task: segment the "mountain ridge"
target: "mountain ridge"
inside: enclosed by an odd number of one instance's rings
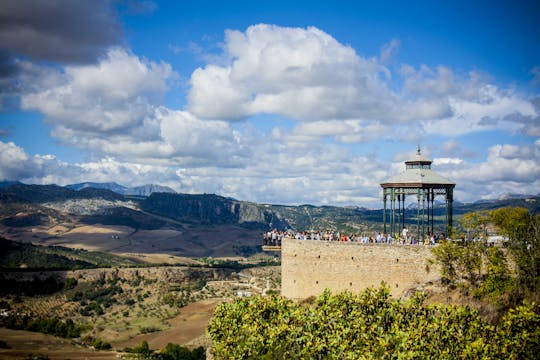
[[[72,244],[102,251],[125,252],[160,252],[183,256],[229,256],[260,251],[261,233],[272,229],[305,231],[309,229],[339,231],[343,233],[371,234],[382,229],[382,209],[372,210],[353,206],[273,205],[242,201],[214,194],[189,194],[154,192],[147,196],[122,195],[110,190],[87,187],[76,190],[55,185],[33,185],[15,184],[0,189],[0,235],[13,240],[42,243],[51,245]],[[527,208],[532,213],[540,213],[540,196],[518,198],[468,204],[454,203],[454,215],[458,217],[466,212],[488,210],[506,206],[518,206]],[[406,209],[407,224],[415,225],[416,209]],[[445,207],[434,208],[435,218],[444,219]],[[439,221],[435,225],[442,227],[443,223]]]
[[[115,182],[106,182],[102,183],[96,182],[83,182],[81,183],[71,184],[64,186],[67,188],[78,191],[89,187],[94,188],[111,190],[112,191],[122,195],[149,196],[154,192],[177,193],[172,188],[165,186],[154,184],[147,184],[139,186],[132,187],[128,187],[119,184]]]

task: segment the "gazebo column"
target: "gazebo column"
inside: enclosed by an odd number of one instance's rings
[[[419,242],[423,242],[424,240],[425,235],[426,219],[426,193],[425,189],[422,189],[422,235],[420,239],[419,238]]]
[[[418,193],[416,196],[418,200],[418,204],[416,214],[416,236],[420,236],[420,199],[422,195],[420,191],[420,189],[418,189]]]
[[[395,209],[395,190],[396,189],[392,188],[390,190],[391,193],[390,198],[391,207],[390,224],[390,232],[392,232],[394,231]]]
[[[383,227],[384,230],[383,230],[386,234],[387,228],[387,220],[386,209],[387,193],[387,189],[385,188],[383,188]]]
[[[452,226],[453,226],[452,222],[453,212],[453,188],[447,188],[447,215],[448,221],[447,219],[448,232],[449,234],[452,230]]]
[[[431,234],[434,235],[434,206],[435,192],[432,188],[431,208],[432,210],[431,219],[432,217],[431,228]]]
[[[430,190],[429,188],[425,190],[425,198],[427,201],[427,206],[426,210],[427,214],[426,232],[429,232],[430,226]]]
[[[397,196],[398,208],[398,212],[396,228],[392,233],[391,231],[391,235],[395,234],[395,233],[399,228],[399,224],[401,224],[402,210],[402,205],[401,198],[402,196],[400,192],[398,190]]]
[[[403,210],[402,219],[402,226],[400,230],[400,234],[405,227],[405,190],[403,190],[402,199],[402,212]]]

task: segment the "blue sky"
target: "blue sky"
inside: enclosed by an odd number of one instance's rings
[[[124,185],[163,184],[185,193],[214,193],[249,201],[290,204],[381,206],[379,182],[403,170],[403,161],[412,156],[420,144],[424,155],[434,160],[433,169],[456,182],[456,199],[464,202],[499,197],[509,193],[536,194],[540,192],[540,44],[539,5],[534,1],[139,1],[44,2],[6,0],[0,4],[0,152],[0,179],[63,185],[83,181],[115,181]]]

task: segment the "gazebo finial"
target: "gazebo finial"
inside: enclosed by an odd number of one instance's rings
[[[421,148],[419,144],[418,143],[417,151],[417,155],[421,155]]]

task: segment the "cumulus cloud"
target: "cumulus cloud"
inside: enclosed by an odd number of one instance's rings
[[[248,28],[245,32],[227,30],[224,47],[228,61],[226,65],[212,64],[196,69],[190,78],[191,88],[189,94],[189,110],[199,117],[233,120],[245,118],[260,113],[274,113],[302,120],[321,120],[351,118],[359,117],[381,119],[386,115],[397,115],[393,111],[396,99],[381,78],[388,70],[379,64],[377,60],[359,57],[353,49],[340,43],[326,33],[314,27],[303,28],[289,28],[260,24]]]
[[[486,160],[481,162],[460,162],[443,164],[442,168],[457,184],[456,189],[461,201],[473,201],[481,198],[492,199],[508,193],[537,194],[540,187],[540,165],[537,161],[540,157],[540,148],[538,144],[521,146],[506,144],[499,144],[489,148]]]
[[[37,73],[30,78],[40,79],[27,88],[21,98],[22,109],[39,111],[46,116],[45,122],[51,126],[51,134],[64,144],[90,151],[95,156],[105,157],[110,156],[125,160],[147,163],[155,162],[180,166],[201,166],[207,164],[218,164],[225,167],[238,165],[247,154],[243,147],[240,134],[232,129],[229,123],[216,120],[202,120],[185,111],[172,110],[160,105],[168,87],[168,82],[176,76],[169,64],[152,62],[138,57],[121,48],[111,48],[98,64],[66,66],[63,71],[36,66],[30,63],[24,63],[28,68],[25,74]]]
[[[417,68],[404,64],[399,67],[398,73],[400,80],[394,80],[391,69],[386,66],[401,43],[396,39],[382,47],[380,57],[364,58],[323,31],[314,27],[302,28],[290,28],[261,24],[249,27],[245,32],[226,31],[222,61],[209,63],[193,72],[190,81],[188,110],[200,118],[228,120],[238,120],[265,113],[271,113],[313,124],[302,124],[298,127],[303,133],[330,136],[336,141],[348,143],[370,141],[380,135],[383,128],[389,137],[412,141],[411,134],[456,136],[486,130],[503,129],[535,136],[539,132],[536,120],[540,112],[532,101],[510,89],[506,89],[491,83],[488,76],[475,70],[467,74],[457,74],[447,66],[430,67],[423,65]],[[349,131],[344,135],[345,127]]]
[[[28,157],[24,151],[24,150],[17,146],[12,142],[5,143],[0,141],[0,179],[10,180],[14,180],[25,177],[32,173],[32,170],[26,167],[26,162],[28,161]]]
[[[457,136],[475,132],[494,130],[505,130],[513,132],[527,131],[524,127],[524,123],[535,122],[539,115],[533,104],[529,101],[510,91],[503,91],[496,86],[487,84],[489,85],[482,85],[478,90],[478,94],[479,98],[475,100],[470,100],[451,97],[448,98],[449,104],[452,110],[452,115],[442,119],[432,120],[427,120],[423,122],[423,126],[427,134],[438,134],[448,136]]]
[[[111,48],[98,65],[73,65],[66,67],[64,72],[56,72],[54,81],[22,96],[21,104],[23,109],[37,110],[44,114],[51,125],[73,130],[83,133],[123,132],[138,128],[150,113],[152,105],[157,105],[167,90],[167,81],[173,74],[171,67],[167,64],[150,62],[139,58],[120,48]]]

